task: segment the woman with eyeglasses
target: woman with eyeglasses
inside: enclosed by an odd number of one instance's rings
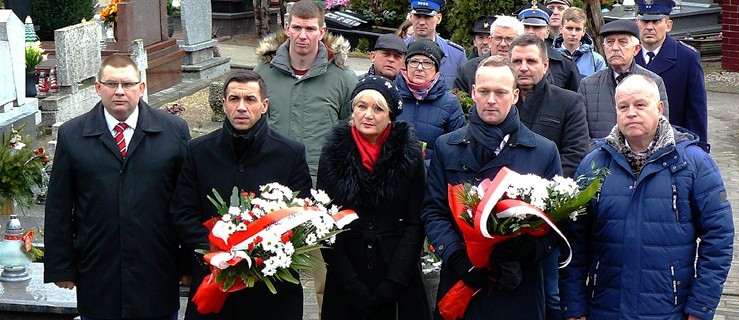
[[[444,56],[443,52],[435,42],[427,39],[421,38],[411,43],[406,54],[405,69],[401,71],[402,77],[395,78],[403,101],[404,112],[397,118],[414,125],[418,138],[425,147],[425,163],[427,167],[432,156],[436,139],[443,134],[451,132],[464,126],[466,123],[459,100],[454,94],[447,92],[447,85],[444,78],[439,72],[440,63]]]

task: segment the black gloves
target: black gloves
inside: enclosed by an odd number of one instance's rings
[[[380,283],[380,284],[375,290],[374,294],[372,298],[373,302],[380,304],[385,304],[392,303],[396,302],[404,287],[401,284],[391,280],[386,279]]]
[[[353,278],[344,284],[343,289],[349,299],[352,307],[356,313],[363,316],[367,314],[370,308],[370,294],[368,288],[360,281],[357,278]]]
[[[451,255],[449,259],[449,264],[456,274],[466,285],[475,290],[491,285],[493,281],[489,276],[488,271],[483,269],[474,268],[467,255],[465,250],[458,250]]]
[[[502,262],[497,262],[491,265],[491,273],[495,280],[495,286],[502,289],[506,289],[512,291],[518,287],[522,280],[522,271],[520,262],[516,261],[506,261]]]
[[[540,238],[534,237],[529,234],[525,234],[509,239],[495,245],[493,250],[489,258],[491,265],[501,262],[516,261],[525,264],[532,264],[540,259],[546,251],[544,242]]]

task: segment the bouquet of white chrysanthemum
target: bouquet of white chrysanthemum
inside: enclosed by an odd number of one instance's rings
[[[260,197],[251,192],[240,192],[235,187],[228,203],[214,190],[214,197],[208,197],[218,210],[222,217],[206,221],[205,226],[210,230],[209,239],[211,250],[203,252],[205,262],[209,264],[211,272],[203,281],[193,299],[200,313],[219,312],[228,293],[252,287],[261,280],[272,293],[277,293],[272,281],[284,281],[299,284],[299,280],[290,272],[309,270],[321,262],[309,253],[314,250],[323,248],[333,243],[341,228],[357,218],[356,212],[349,210],[341,210],[336,206],[330,204],[331,200],[322,190],[311,190],[312,198],[297,198],[297,193],[277,183],[271,183],[260,187]]]

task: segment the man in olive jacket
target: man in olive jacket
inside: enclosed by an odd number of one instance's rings
[[[267,94],[270,101],[270,107],[267,114],[270,127],[283,135],[302,143],[306,146],[307,159],[313,182],[316,178],[318,163],[324,140],[333,125],[341,119],[347,118],[351,112],[350,100],[352,91],[357,83],[357,77],[347,64],[347,54],[350,48],[349,42],[341,37],[327,34],[323,13],[313,0],[302,0],[292,6],[285,28],[287,35],[283,33],[270,35],[262,41],[256,51],[261,60],[254,70],[263,78],[267,85]]]
[[[145,86],[133,61],[127,56],[113,55],[102,62],[95,87],[102,100],[90,111],[63,124],[60,128],[45,210],[45,245],[44,282],[54,282],[59,288],[77,288],[77,307],[83,319],[175,319],[179,308],[178,243],[176,231],[169,215],[169,204],[186,151],[186,143],[190,139],[188,127],[184,120],[164,112],[153,109],[140,99]]]

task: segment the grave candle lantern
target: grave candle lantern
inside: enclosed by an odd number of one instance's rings
[[[4,239],[0,244],[0,263],[3,267],[3,271],[0,275],[0,281],[25,281],[31,278],[26,267],[32,262],[22,251],[21,247],[23,244],[23,229],[19,220],[16,215],[11,215],[6,226]]]

